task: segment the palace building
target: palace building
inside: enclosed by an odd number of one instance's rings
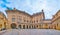
[[[60,10],[54,15],[53,16],[52,23],[53,29],[57,29],[60,30]]]
[[[52,19],[45,19],[44,11],[42,10],[41,12],[37,13],[36,13],[32,15],[29,14],[24,11],[18,10],[14,8],[15,9],[9,10],[11,9],[8,9],[5,11],[7,15],[7,19],[6,16],[2,13],[0,11],[0,29],[4,28],[9,29],[17,29],[15,28],[24,29],[55,29],[60,30],[60,10],[54,15]]]
[[[7,19],[3,13],[1,11],[0,13],[0,30],[4,28],[7,29],[7,24],[8,26],[7,22]]]
[[[47,28],[51,28],[51,23],[52,25],[51,20],[52,19],[47,19],[46,21],[45,16],[43,10],[41,12],[31,15],[25,12],[26,11],[21,11],[14,8],[13,10],[6,10],[8,22],[10,24],[8,25],[10,29],[13,28],[28,29],[39,29],[44,28],[42,29],[46,28],[49,29]]]

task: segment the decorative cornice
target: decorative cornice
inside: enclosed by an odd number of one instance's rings
[[[43,10],[41,11],[43,12],[36,13],[32,15],[29,14],[24,11],[18,10],[14,8],[13,10],[8,10],[10,9],[6,10],[6,13],[10,11],[17,12],[18,12],[31,16],[31,17],[36,16],[43,14],[44,18],[45,18]]]
[[[54,16],[53,14],[52,23],[59,18],[60,18],[60,16],[55,17],[60,11],[59,9],[58,11]]]
[[[53,15],[53,19],[60,11],[59,9],[55,15]]]
[[[56,18],[52,20],[52,23],[58,19],[60,18],[60,16],[56,17]]]

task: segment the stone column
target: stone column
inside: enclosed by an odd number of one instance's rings
[[[31,28],[32,30],[32,26],[31,24]]]
[[[23,29],[23,25],[21,25],[22,30]]]
[[[33,26],[32,24],[32,28],[33,30]]]
[[[26,23],[25,25],[25,30],[26,28]]]
[[[34,26],[33,24],[33,28],[34,30]]]
[[[33,30],[33,25],[31,26],[32,28]]]
[[[29,30],[29,26],[28,24],[28,28]]]
[[[27,25],[25,23],[25,29],[27,29]]]

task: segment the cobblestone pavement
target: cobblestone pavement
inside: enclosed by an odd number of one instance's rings
[[[60,31],[59,30],[47,29],[10,29],[12,30],[7,30],[4,34],[2,31],[2,34],[0,32],[0,35],[55,35],[60,35]]]
[[[4,31],[0,31],[0,35],[4,35],[2,34],[8,32],[5,30]]]

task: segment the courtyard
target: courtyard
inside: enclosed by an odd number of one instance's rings
[[[60,35],[60,30],[50,29],[10,29],[8,30],[0,31],[0,35]]]

